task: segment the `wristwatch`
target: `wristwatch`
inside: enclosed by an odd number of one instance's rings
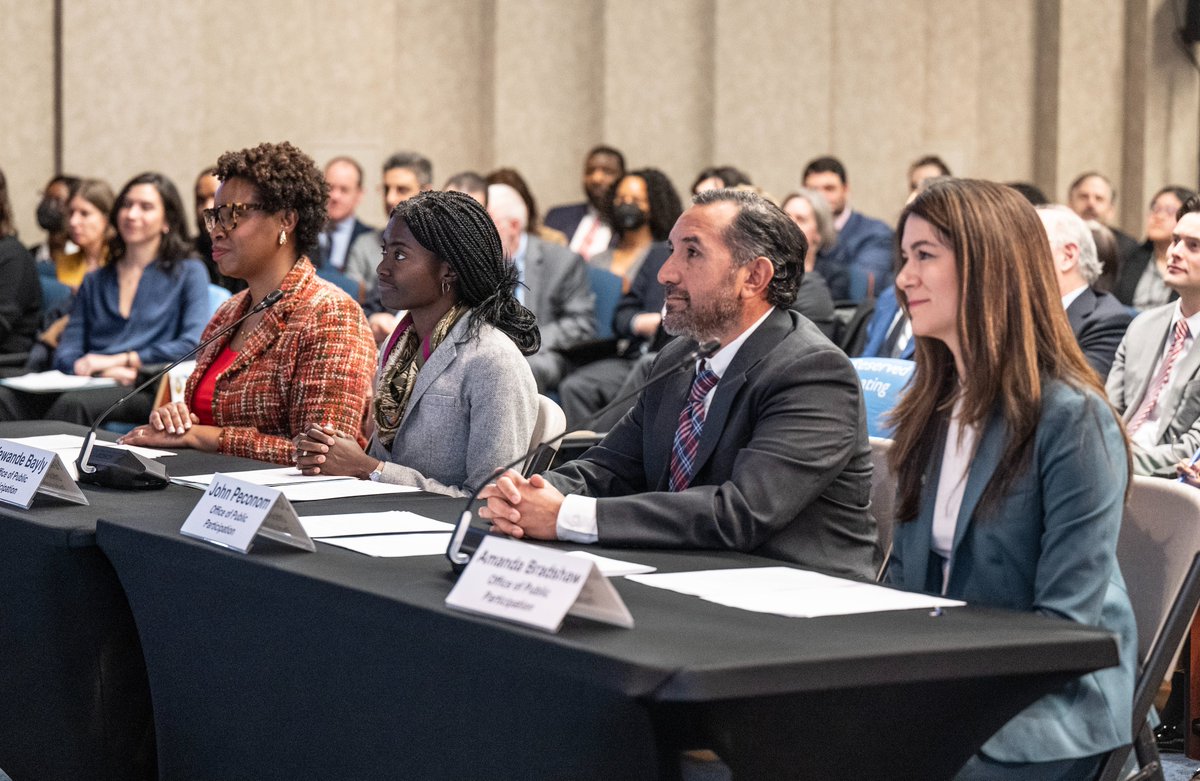
[[[368,478],[372,481],[379,482],[383,475],[384,463],[383,461],[379,461],[378,465],[373,471],[369,473]]]

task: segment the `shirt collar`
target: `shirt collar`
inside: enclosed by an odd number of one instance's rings
[[[707,367],[716,374],[718,378],[722,377],[730,365],[739,350],[749,337],[770,315],[776,309],[772,305],[761,317],[729,343],[720,348],[717,352],[707,359]]]
[[[1062,302],[1064,310],[1074,303],[1083,292],[1088,289],[1088,285],[1084,284],[1062,296]]]
[[[1186,319],[1191,337],[1194,338],[1200,333],[1200,311],[1187,318],[1183,318],[1180,301],[1176,300],[1174,312],[1171,322],[1171,327],[1181,319]]]

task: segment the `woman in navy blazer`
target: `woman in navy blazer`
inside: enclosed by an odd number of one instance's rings
[[[1049,245],[1035,212],[1016,192],[995,183],[952,179],[932,185],[906,208],[899,221],[901,259],[896,284],[916,335],[916,369],[907,391],[894,412],[895,442],[889,457],[898,479],[897,527],[887,581],[906,590],[939,593],[971,603],[1033,612],[1106,628],[1119,637],[1120,665],[1080,677],[1036,701],[1002,727],[960,771],[958,779],[1084,779],[1094,777],[1106,752],[1131,740],[1131,710],[1136,651],[1135,622],[1115,554],[1130,466],[1127,443],[1121,424],[1074,339],[1056,292]]]

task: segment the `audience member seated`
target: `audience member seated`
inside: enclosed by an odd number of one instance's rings
[[[58,255],[55,265],[55,277],[61,282],[77,292],[85,275],[102,267],[108,263],[109,244],[115,233],[110,218],[115,199],[111,188],[105,181],[94,179],[84,179],[79,182],[68,203],[67,214],[67,234],[75,250]]]
[[[495,470],[528,450],[538,407],[535,381],[523,356],[536,353],[540,340],[535,318],[513,295],[517,269],[506,261],[498,233],[484,208],[468,195],[450,192],[428,192],[399,204],[384,233],[384,256],[379,265],[379,284],[386,307],[408,311],[382,352],[372,411],[375,430],[366,453],[347,430],[321,426],[319,417],[295,442],[297,465],[307,474],[349,475],[459,496],[468,494],[488,480]]]
[[[367,291],[363,304],[374,339],[378,345],[392,333],[398,321],[397,313],[386,310],[381,302],[380,293],[376,284],[376,267],[379,261],[382,238],[380,231],[358,237],[353,245],[347,263],[347,276],[361,282]],[[415,152],[400,151],[393,154],[383,163],[382,178],[382,194],[385,214],[389,218],[398,204],[422,192],[432,190],[433,166],[427,157]]]
[[[829,283],[834,300],[856,302],[876,294],[891,284],[893,245],[893,232],[885,223],[854,211],[849,205],[850,187],[844,166],[837,158],[820,156],[807,164],[802,178],[803,186],[821,193],[831,208],[838,233],[837,255],[817,256],[816,268]],[[841,265],[840,269],[831,268],[833,264]]]
[[[1172,234],[1175,228],[1176,216],[1183,204],[1196,194],[1186,188],[1173,185],[1161,189],[1152,198],[1146,224],[1146,239],[1137,250],[1123,259],[1113,293],[1122,303],[1141,310],[1150,308],[1176,300],[1178,293],[1166,281],[1168,261],[1168,249],[1172,243]]]
[[[596,254],[612,246],[616,238],[606,208],[611,191],[616,182],[625,175],[626,169],[625,159],[621,152],[611,146],[599,145],[590,150],[585,159],[582,181],[586,202],[559,206],[548,210],[543,225],[561,232],[569,239],[569,248],[587,260]]]
[[[1056,280],[1070,326],[1085,357],[1103,381],[1107,378],[1118,347],[1132,318],[1127,308],[1109,294],[1097,290],[1092,286],[1102,273],[1091,231],[1079,216],[1065,205],[1047,205],[1037,210],[1049,240]]]
[[[488,181],[479,173],[472,171],[464,171],[450,177],[441,189],[445,191],[464,193],[472,197],[486,208],[487,204],[487,195]]]
[[[782,210],[799,226],[807,241],[807,250],[804,260],[804,273],[796,298],[790,308],[806,316],[832,341],[837,337],[837,322],[833,299],[826,280],[815,268],[817,256],[823,247],[836,245],[837,235],[830,210],[822,195],[812,190],[802,189],[786,196],[781,205]]]
[[[1045,205],[1051,202],[1041,189],[1032,183],[1019,181],[1007,182],[1005,185],[1016,191],[1028,202],[1035,207]]]
[[[46,184],[36,210],[36,217],[39,227],[47,233],[45,241],[29,247],[39,267],[39,272],[52,277],[56,276],[58,261],[62,256],[73,252],[75,248],[70,245],[67,233],[67,219],[69,203],[80,183],[80,179],[74,176],[56,175]]]
[[[362,222],[355,215],[363,197],[363,171],[361,165],[352,158],[345,156],[332,158],[326,165],[324,175],[329,188],[329,200],[327,206],[328,221],[318,237],[319,258],[316,264],[319,269],[327,267],[346,273],[350,248],[359,237],[369,234],[377,233],[373,227]],[[350,277],[362,285],[362,278]]]
[[[1116,191],[1109,179],[1101,173],[1094,171],[1089,171],[1081,174],[1072,181],[1068,191],[1067,205],[1084,220],[1095,220],[1110,230],[1116,243],[1116,262],[1111,267],[1104,265],[1104,276],[1110,276],[1114,278],[1121,263],[1136,252],[1138,243],[1134,238],[1119,230],[1112,224],[1116,216]]]
[[[937,155],[927,155],[916,160],[909,166],[908,173],[910,195],[918,192],[926,180],[939,177],[948,177],[953,175],[947,164]]]
[[[370,392],[375,350],[360,307],[344,292],[319,278],[306,254],[317,250],[317,237],[326,220],[327,184],[312,159],[286,141],[223,154],[216,164],[220,184],[212,207],[203,214],[213,242],[213,256],[222,275],[246,281],[248,288],[224,302],[203,332],[207,339],[238,320],[270,293],[279,289],[284,295],[274,306],[245,320],[237,329],[200,351],[185,390],[185,401],[165,405],[151,412],[148,424],[136,428],[122,439],[126,443],[159,447],[190,448],[286,464],[293,463],[292,438],[313,422],[327,423],[359,439]]]
[[[1117,352],[1107,383],[1108,398],[1123,416],[1133,448],[1133,469],[1136,474],[1173,477],[1177,461],[1190,459],[1200,445],[1200,350],[1193,348],[1200,329],[1200,197],[1193,195],[1181,206],[1173,238],[1167,248],[1166,283],[1179,299],[1143,312],[1129,326]]]
[[[27,352],[33,344],[41,318],[41,295],[37,269],[32,254],[19,242],[5,175],[0,169],[0,279],[3,283],[0,287],[0,354],[18,354]],[[13,373],[19,369],[0,364],[0,373]]]
[[[1011,189],[991,182],[949,179],[931,186],[906,208],[899,221],[901,261],[896,280],[917,340],[915,374],[895,410],[896,431],[888,461],[898,480],[897,522],[887,581],[901,588],[964,600],[971,605],[1041,613],[1054,619],[1102,627],[1116,635],[1121,664],[1068,681],[1025,709],[994,734],[959,772],[955,779],[1094,779],[1107,751],[1131,741],[1133,683],[1137,660],[1137,635],[1116,552],[1129,470],[1129,455],[1118,417],[1106,401],[1098,379],[1065,325],[1044,238],[1034,209]]]
[[[749,176],[734,166],[725,165],[705,168],[698,174],[690,190],[693,195],[706,190],[750,186],[754,185]]]
[[[623,176],[611,191],[605,208],[615,232],[615,246],[594,255],[588,261],[593,267],[608,271],[624,279],[624,290],[628,291],[641,266],[652,243],[666,240],[672,226],[682,210],[678,194],[668,177],[657,169],[648,168],[637,170]]]
[[[1101,269],[1101,274],[1093,284],[1093,288],[1110,294],[1116,282],[1119,268],[1118,246],[1115,231],[1095,220],[1085,220],[1085,224],[1091,232],[1096,248]]]
[[[566,247],[568,243],[567,237],[562,232],[544,225],[540,218],[535,199],[523,176],[515,168],[501,168],[493,171],[488,175],[486,181],[488,185],[499,184],[508,185],[516,191],[524,203],[529,216],[527,232],[537,237],[546,243],[555,244]],[[488,204],[485,198],[483,205],[487,208]]]
[[[527,357],[540,394],[555,391],[562,379],[571,369],[571,362],[561,353],[594,337],[594,296],[588,280],[586,265],[582,258],[564,246],[547,243],[527,231],[527,207],[517,190],[507,184],[491,184],[488,189],[488,210],[498,230],[505,256],[518,270],[518,283],[515,290],[516,299],[536,315],[541,338],[541,349]]]
[[[844,576],[872,580],[879,562],[875,523],[869,511],[871,464],[859,380],[847,357],[804,318],[788,309],[797,289],[805,247],[803,233],[775,205],[753,193],[726,189],[700,193],[670,232],[672,253],[658,272],[667,291],[665,327],[679,337],[661,352],[656,370],[672,368],[700,341],[719,340],[722,349],[687,373],[677,373],[643,392],[632,411],[594,448],[575,461],[527,480],[512,470],[484,489],[484,513],[497,530],[511,536],[621,546],[741,550]]]
[[[182,356],[195,347],[209,312],[207,274],[201,262],[192,258],[184,207],[174,184],[162,174],[149,172],[132,178],[117,196],[111,220],[118,228],[111,244],[109,264],[84,277],[54,356],[53,367],[67,374],[98,376],[117,380],[117,387],[73,391],[61,394],[27,394],[0,388],[0,420],[46,418],[89,425],[134,383],[143,364],[166,363]],[[143,421],[153,402],[153,387],[128,401],[113,414],[113,421]]]

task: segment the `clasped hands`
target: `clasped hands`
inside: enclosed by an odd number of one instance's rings
[[[544,480],[541,475],[534,475],[527,479],[513,470],[508,470],[492,483],[485,487],[478,497],[487,501],[486,507],[480,509],[480,516],[491,521],[496,530],[518,539],[528,537],[533,539],[552,540],[557,539],[557,519],[564,497],[556,488]]]
[[[296,466],[304,475],[324,474],[334,476],[352,476],[365,480],[379,464],[379,460],[365,453],[359,445],[354,436],[341,432],[330,426],[313,424],[293,439]]]

